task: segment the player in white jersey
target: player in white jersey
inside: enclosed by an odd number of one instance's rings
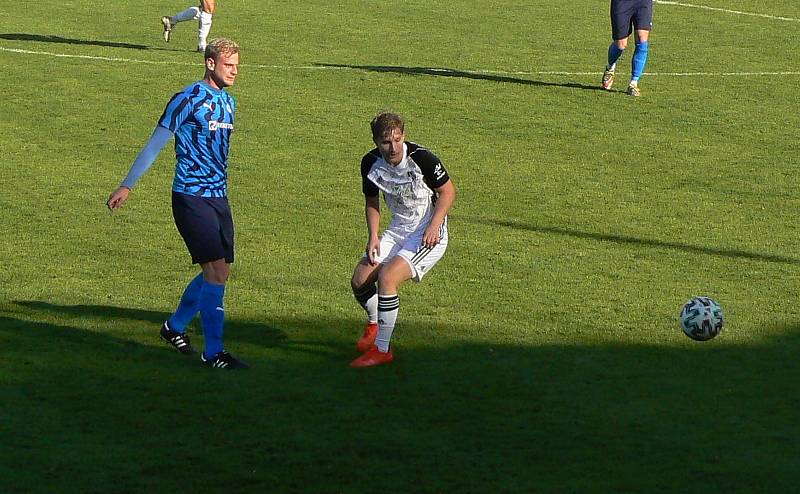
[[[199,6],[190,7],[172,16],[163,16],[161,20],[163,27],[163,34],[165,42],[169,42],[171,38],[171,31],[177,23],[190,20],[198,20],[198,41],[197,52],[204,52],[207,45],[207,40],[212,24],[212,17],[215,11],[215,0],[201,0]]]
[[[390,342],[399,310],[398,290],[401,284],[410,279],[418,282],[443,257],[448,241],[447,214],[456,198],[456,190],[442,163],[432,152],[417,144],[405,140],[404,121],[398,114],[382,111],[371,122],[372,138],[377,147],[362,157],[361,170],[368,238],[364,255],[356,267],[351,281],[352,293],[368,314],[368,321],[363,334],[355,347],[363,354],[350,363],[350,367],[367,367],[393,362],[393,353]],[[380,192],[393,218],[379,238],[380,213]]]

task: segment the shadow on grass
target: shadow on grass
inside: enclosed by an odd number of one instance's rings
[[[156,335],[161,325],[172,313],[165,312],[112,306],[96,305],[61,305],[38,301],[15,301],[14,304],[40,313],[46,312],[81,317],[91,317],[96,319],[112,321],[127,320],[146,322],[142,329]],[[225,324],[226,335],[236,339],[259,343],[265,346],[273,346],[283,344],[288,340],[285,333],[276,327],[268,324],[234,319],[226,319]],[[201,335],[197,316],[188,329],[190,335]]]
[[[372,65],[358,65],[323,63],[315,63],[316,66],[334,68],[346,68],[377,72],[399,73],[409,75],[423,75],[439,77],[452,77],[508,83],[536,86],[546,86],[572,88],[587,90],[602,90],[600,86],[575,83],[561,83],[519,78],[510,76],[443,68]]]
[[[546,234],[554,234],[583,239],[662,248],[667,248],[697,254],[703,254],[785,264],[800,265],[800,259],[787,256],[754,252],[736,249],[723,249],[698,246],[677,242],[649,239],[624,235],[596,233],[561,227],[544,226],[521,221],[463,217],[459,216],[457,219],[469,222],[494,226],[498,226]]]
[[[66,38],[60,36],[23,33],[0,33],[0,39],[17,41],[41,42],[80,45],[87,45],[109,47],[122,48],[140,50],[148,50],[153,48],[147,45],[133,44],[120,42]]]
[[[269,323],[295,335],[297,346],[313,341],[340,348],[339,353],[299,353],[268,344],[249,350],[253,368],[245,372],[217,372],[199,367],[189,370],[186,358],[168,349],[78,327],[25,320],[60,311],[77,317],[81,307],[108,318],[127,317],[159,323],[163,313],[96,306],[61,306],[25,301],[24,312],[0,317],[0,403],[0,422],[7,433],[0,449],[0,473],[9,492],[98,492],[97,486],[113,485],[116,492],[201,491],[209,485],[235,485],[244,492],[362,492],[366,489],[396,492],[791,492],[800,477],[795,451],[800,438],[796,384],[800,379],[800,327],[793,323],[772,332],[779,335],[756,345],[731,345],[722,337],[702,345],[680,338],[672,347],[619,344],[534,346],[451,341],[427,346],[399,339],[393,365],[355,371],[345,365],[353,352],[351,339],[330,333],[330,328],[351,327],[352,320],[287,318]],[[436,330],[450,339],[468,333],[468,327],[442,326]],[[422,334],[430,328],[404,323],[403,334]],[[163,466],[180,462],[181,476]]]

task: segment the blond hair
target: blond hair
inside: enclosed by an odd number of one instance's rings
[[[220,55],[224,55],[228,56],[239,53],[240,49],[238,44],[232,40],[225,38],[217,38],[212,41],[206,46],[204,56],[206,59],[210,58],[216,61]]]

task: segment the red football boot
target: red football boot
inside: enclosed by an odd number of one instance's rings
[[[389,363],[393,361],[393,352],[391,347],[387,353],[380,352],[380,351],[374,344],[367,352],[354,360],[349,365],[353,368],[369,367]]]
[[[368,322],[364,329],[364,332],[357,342],[356,347],[357,351],[362,354],[368,351],[374,344],[378,331],[378,322]]]

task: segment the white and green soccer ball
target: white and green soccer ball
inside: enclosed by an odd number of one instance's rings
[[[698,341],[707,341],[717,336],[722,329],[724,322],[723,312],[721,306],[713,299],[709,297],[694,297],[685,304],[682,309],[680,315],[680,325],[685,334],[692,339]]]

